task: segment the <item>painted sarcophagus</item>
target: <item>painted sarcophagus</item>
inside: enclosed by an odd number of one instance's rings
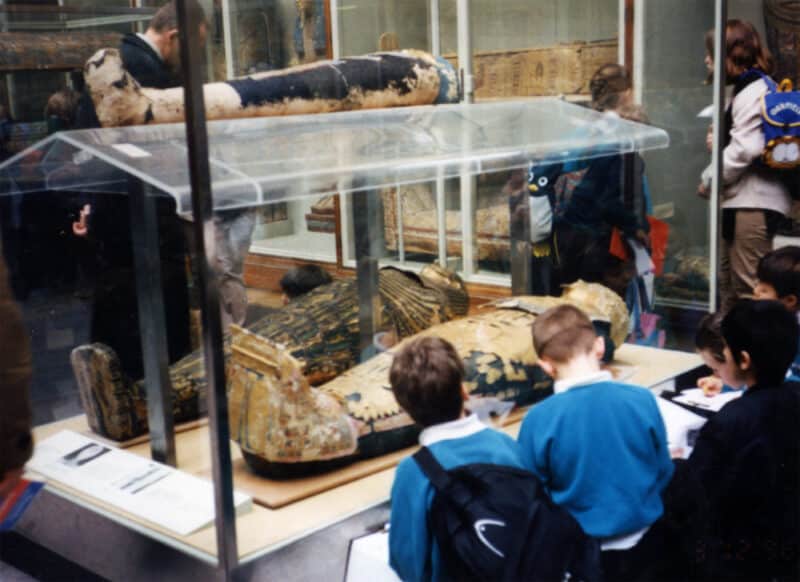
[[[388,380],[393,353],[403,347],[403,342],[344,373],[317,388],[312,388],[303,375],[303,365],[279,344],[242,329],[234,329],[228,385],[231,437],[238,442],[248,464],[256,473],[272,478],[297,477],[332,469],[359,459],[380,455],[413,444],[419,430],[394,399]],[[524,406],[545,398],[552,393],[552,381],[536,364],[537,358],[532,346],[531,325],[537,314],[560,303],[573,303],[588,313],[613,344],[620,346],[627,336],[629,318],[624,302],[613,292],[599,285],[579,282],[566,288],[562,297],[519,297],[499,302],[479,314],[435,325],[417,335],[433,335],[451,341],[463,359],[466,369],[465,385],[472,396],[493,397]]]
[[[359,306],[355,280],[343,279],[317,288],[250,326],[254,334],[280,344],[303,366],[304,381],[311,385],[327,382],[355,365],[359,360]],[[128,440],[147,432],[146,392],[143,379],[134,383],[120,372],[119,359],[112,349],[102,344],[96,343],[78,347],[72,352],[71,361],[78,385],[82,404],[92,431],[115,440]],[[428,266],[418,275],[393,268],[384,268],[379,273],[381,320],[401,338],[409,337],[431,326],[465,315],[468,309],[468,294],[458,275],[435,266]],[[170,366],[169,374],[173,393],[173,410],[176,423],[196,419],[202,414],[206,396],[206,384],[202,353],[199,349]],[[230,338],[224,346],[226,358],[230,356]]]

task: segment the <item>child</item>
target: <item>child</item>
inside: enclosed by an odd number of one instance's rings
[[[761,76],[773,73],[774,61],[752,22],[732,19],[727,21],[725,29],[725,84],[734,86],[726,113],[727,122],[722,129],[727,144],[722,152],[721,235],[719,290],[723,312],[727,312],[739,298],[749,295],[755,284],[758,259],[771,250],[776,229],[782,219],[791,210],[791,195],[782,177],[777,172],[764,172],[756,161],[761,155],[764,148],[764,135],[761,125],[762,98],[768,90],[767,82]]]
[[[644,556],[644,545],[633,551],[650,526],[661,516],[663,509],[660,495],[672,475],[673,467],[668,448],[665,427],[654,396],[645,388],[613,382],[610,372],[600,370],[600,360],[604,350],[604,340],[597,337],[590,319],[573,305],[560,305],[539,315],[533,323],[533,342],[542,368],[556,380],[553,395],[530,410],[524,420],[518,437],[526,463],[548,489],[554,501],[568,510],[577,520],[587,534],[600,539],[606,580],[621,580],[636,574],[652,556]]]
[[[757,300],[779,300],[788,311],[794,314],[800,322],[800,247],[794,246],[786,246],[770,252],[763,257],[759,262],[757,270],[757,282],[753,290],[753,297]],[[800,351],[795,357],[787,373],[787,379],[800,381]]]
[[[737,389],[723,384],[719,374],[719,368],[726,364],[725,343],[721,330],[722,313],[713,313],[705,316],[701,321],[695,336],[695,346],[704,362],[712,371],[712,375],[698,379],[698,387],[702,389],[705,396],[711,397],[722,392],[729,392]]]
[[[794,580],[798,579],[798,510],[797,498],[800,451],[800,388],[795,384],[784,384],[784,373],[798,348],[798,323],[778,302],[743,300],[731,309],[721,324],[725,343],[725,363],[718,368],[725,384],[748,386],[742,397],[729,403],[706,423],[699,434],[692,454],[676,475],[676,483],[687,474],[697,481],[699,487],[683,492],[706,531],[696,533],[683,532],[684,537],[692,536],[698,543],[688,544],[693,562],[703,569],[702,573],[708,580]]]
[[[469,463],[488,463],[524,468],[518,444],[508,436],[485,426],[474,415],[466,416],[463,401],[468,397],[462,385],[464,372],[462,360],[451,344],[436,337],[423,337],[410,341],[394,358],[390,372],[390,381],[395,398],[400,405],[423,430],[419,438],[420,444],[427,447],[446,470]],[[427,515],[434,496],[434,489],[414,459],[410,457],[403,460],[397,469],[391,495],[391,523],[389,538],[391,566],[403,580],[438,580],[447,578],[436,543],[428,526]]]
[[[319,286],[331,283],[332,279],[331,275],[317,265],[309,264],[295,267],[286,272],[279,282],[282,292],[282,301],[285,306],[292,300],[304,294],[309,292]]]

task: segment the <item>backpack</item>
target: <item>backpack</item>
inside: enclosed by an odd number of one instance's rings
[[[442,468],[428,448],[422,447],[413,457],[436,490],[428,517],[430,527],[439,549],[448,578],[461,581],[505,580],[512,581],[597,581],[602,579],[599,543],[585,534],[576,520],[564,509],[554,504],[534,474],[517,468],[491,464],[468,464],[448,471]]]
[[[764,80],[768,88],[767,93],[763,96],[761,114],[765,145],[761,160],[770,168],[782,170],[796,170],[800,168],[800,91],[793,91],[792,80],[784,79],[779,86],[767,75],[758,70],[751,69]]]

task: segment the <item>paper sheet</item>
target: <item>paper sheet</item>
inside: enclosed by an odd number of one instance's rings
[[[656,400],[666,427],[668,444],[671,454],[683,458],[688,458],[692,451],[696,434],[705,423],[706,419],[687,410],[664,398],[658,397]]]
[[[719,412],[724,405],[740,397],[744,391],[736,391],[723,393],[710,397],[705,396],[700,388],[693,389],[683,390],[680,395],[673,398],[674,401],[694,407],[715,412]]]
[[[213,488],[211,483],[150,459],[120,450],[72,431],[62,431],[37,444],[28,468],[50,479],[91,496],[131,514],[163,527],[179,535],[188,535],[212,522],[215,514]],[[251,498],[240,493],[234,493],[234,504],[238,510],[247,511],[253,506]]]

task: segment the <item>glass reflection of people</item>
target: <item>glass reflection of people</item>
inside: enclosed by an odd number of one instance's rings
[[[97,443],[90,443],[62,457],[61,462],[69,466],[75,467],[79,467],[84,465],[104,454],[112,450]]]
[[[78,208],[72,230],[75,236],[84,238],[92,244],[97,263],[95,271],[99,274],[95,283],[94,301],[91,325],[91,341],[110,345],[119,355],[123,372],[135,380],[143,376],[143,367],[136,292],[136,277],[131,237],[129,201],[127,197],[100,194],[92,197],[86,196]],[[187,248],[183,221],[177,217],[174,200],[165,196],[156,196],[155,201],[160,245],[161,275],[166,320],[168,357],[170,362],[178,360],[191,350],[189,315],[189,298],[186,256]],[[121,41],[119,49],[125,69],[144,87],[163,89],[178,86],[181,82],[179,72],[180,65],[179,34],[176,7],[173,0],[161,7],[152,18],[145,33],[127,33]],[[81,96],[77,118],[78,127],[100,127],[87,90]],[[205,40],[207,25],[204,18],[199,30],[201,42]]]
[[[562,285],[579,279],[604,284],[624,297],[627,286],[634,274],[630,263],[626,263],[609,253],[612,229],[617,228],[625,239],[634,239],[649,249],[649,226],[646,219],[649,203],[643,160],[637,154],[627,157],[633,178],[630,182],[631,187],[626,188],[625,156],[615,154],[564,164],[564,189],[557,202],[553,220],[559,264],[557,277]],[[614,119],[625,118],[643,122],[644,116],[640,108],[633,103],[632,84],[629,72],[622,65],[608,64],[599,68],[593,76],[590,83],[593,109],[606,113],[609,128],[597,127],[595,131],[613,131]]]
[[[780,223],[791,209],[791,197],[782,177],[758,163],[765,145],[761,122],[762,98],[769,89],[762,76],[771,74],[774,67],[774,60],[751,23],[739,20],[729,20],[726,26],[726,41],[725,83],[733,86],[732,97],[725,114],[722,184],[722,241],[719,290],[722,312],[729,310],[738,299],[749,296],[757,281],[756,271],[759,259],[772,249],[773,238]],[[707,195],[711,185],[711,171],[706,171],[698,188],[698,194]],[[713,64],[713,45],[706,57],[706,65]]]
[[[20,311],[13,298],[10,286],[5,262],[0,251],[0,347],[0,428],[0,503],[17,485],[22,475],[24,465],[32,454],[33,442],[31,431],[32,418],[29,394],[29,388],[31,376],[31,357],[27,336]]]

